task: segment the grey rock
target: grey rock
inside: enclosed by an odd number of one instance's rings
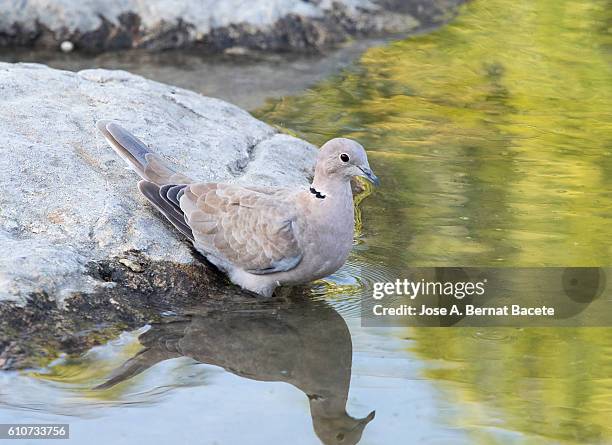
[[[204,181],[222,181],[289,186],[307,186],[317,149],[304,141],[282,134],[239,108],[223,101],[146,79],[123,71],[87,70],[76,73],[51,69],[43,65],[0,63],[0,173],[0,301],[25,302],[29,295],[42,293],[59,303],[76,292],[95,292],[115,285],[112,280],[105,280],[91,273],[92,264],[113,259],[135,272],[146,270],[149,263],[188,265],[200,261],[178,233],[170,228],[134,187],[138,178],[110,148],[94,127],[98,119],[114,119],[137,135],[178,170]]]
[[[0,5],[0,46],[24,45],[59,48],[62,42],[71,42],[78,50],[100,51],[127,48],[147,48],[155,50],[172,48],[199,47],[217,51],[239,51],[243,48],[266,50],[315,50],[341,42],[352,36],[375,35],[406,32],[419,26],[419,16],[429,14],[441,0],[327,0],[180,0],[176,1],[158,0],[90,0],[76,2],[72,0],[4,0]],[[407,2],[411,7],[397,7]]]

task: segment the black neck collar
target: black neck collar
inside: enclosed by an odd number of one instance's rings
[[[316,198],[323,199],[325,198],[325,195],[322,194],[313,187],[310,187],[310,193],[314,194]]]

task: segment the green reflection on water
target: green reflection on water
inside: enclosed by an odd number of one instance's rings
[[[368,149],[372,166],[383,181],[383,187],[361,205],[366,248],[355,253],[353,261],[374,268],[377,263],[398,271],[405,265],[458,266],[481,265],[520,266],[563,266],[612,265],[612,6],[610,0],[477,0],[465,5],[455,22],[438,31],[368,51],[355,66],[299,96],[271,102],[255,114],[261,118],[318,144],[334,136],[357,138]],[[519,443],[573,442],[578,443],[612,443],[612,332],[608,329],[488,330],[462,329],[415,329],[410,333],[416,340],[415,353],[436,366],[426,374],[449,391],[451,399],[459,403],[457,418],[445,420],[471,430],[477,443],[505,442],[495,430],[499,428],[521,432]]]
[[[479,443],[494,443],[495,429],[501,428],[524,433],[524,440],[517,443],[548,443],[609,444],[612,438],[612,330],[599,328],[582,329],[485,329],[415,329],[415,351],[419,356],[443,365],[431,368],[425,372],[426,377],[439,382],[444,393],[459,402],[458,413],[453,419],[445,419],[459,427],[469,429]],[[502,441],[498,443],[516,443]]]
[[[370,151],[371,163],[383,181],[381,192],[362,206],[371,254],[383,259],[391,256],[396,264],[427,265],[611,265],[612,211],[612,56],[611,49],[612,1],[518,1],[494,0],[469,3],[455,22],[439,31],[368,51],[355,67],[301,95],[270,103],[256,114],[264,120],[292,130],[316,144],[336,136],[356,137]]]

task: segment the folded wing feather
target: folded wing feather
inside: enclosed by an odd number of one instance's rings
[[[234,185],[210,183],[195,183],[185,187],[180,198],[180,206],[185,215],[185,219],[192,231],[195,245],[204,253],[255,274],[264,274],[289,270],[297,266],[303,257],[296,235],[295,210],[291,200],[286,199],[283,193],[272,189],[265,193],[265,189],[255,190]]]

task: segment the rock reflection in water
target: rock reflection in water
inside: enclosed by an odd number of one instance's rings
[[[301,295],[282,300],[242,302],[221,308],[204,305],[184,315],[166,318],[138,338],[145,348],[117,369],[99,389],[112,387],[142,372],[164,360],[186,356],[201,363],[219,366],[236,375],[253,380],[269,382],[288,382],[308,396],[314,430],[323,444],[357,444],[361,438],[364,428],[374,417],[374,411],[362,419],[353,418],[345,411],[350,384],[352,360],[352,341],[345,321],[330,305],[321,301],[313,301]]]

